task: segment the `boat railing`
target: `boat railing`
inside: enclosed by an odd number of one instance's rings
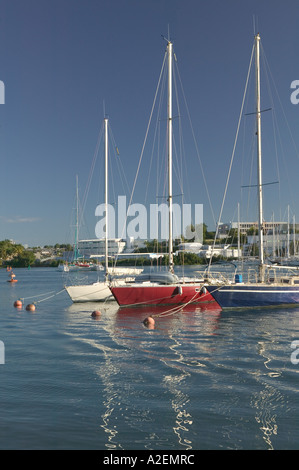
[[[299,279],[298,274],[299,274],[297,270],[286,266],[281,269],[281,266],[279,270],[277,266],[275,266],[273,267],[268,268],[266,276],[266,281],[270,283],[283,284],[288,284],[293,283],[294,279],[297,282],[295,282],[297,285]]]
[[[218,272],[212,271],[214,272],[206,272],[204,278],[204,283],[210,284],[214,284],[219,285],[224,284],[233,283],[234,275],[235,274],[229,273]]]
[[[247,282],[250,283],[257,283],[258,281],[258,274],[256,270],[257,269],[251,268],[247,270]]]
[[[259,281],[259,274],[257,268],[249,268],[248,270],[239,274],[236,272],[233,273],[220,271],[205,271],[204,276],[203,282],[209,284],[220,285],[225,284],[244,283],[257,284]],[[284,284],[295,284],[299,283],[299,271],[295,272],[294,270],[290,270],[286,272],[286,270],[278,270],[270,267],[266,270],[265,275],[265,282],[269,283]]]

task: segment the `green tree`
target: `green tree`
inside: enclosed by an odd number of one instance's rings
[[[10,241],[6,239],[7,240],[0,241],[0,257],[3,263],[9,260],[10,260],[14,257],[19,255],[24,251],[24,247],[23,246],[19,244],[15,244]]]
[[[28,250],[26,250],[24,249],[19,255],[14,258],[13,259],[10,264],[14,267],[27,267],[35,262],[35,256],[33,252]]]

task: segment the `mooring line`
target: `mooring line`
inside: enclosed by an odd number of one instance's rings
[[[189,304],[197,297],[198,293],[196,292],[195,294],[187,303],[174,307],[159,314],[154,314],[150,316],[155,317],[167,316],[178,312],[184,308]]]
[[[65,291],[65,289],[61,289],[63,290],[59,291],[51,296],[50,296],[46,298],[36,302],[37,303],[39,303],[54,297]]]
[[[33,301],[33,304],[37,304],[44,301],[56,296],[66,290],[64,289],[62,290],[57,292],[52,295],[45,298],[37,301]],[[25,300],[34,298],[39,297],[55,292],[56,291],[51,291],[49,292],[45,292],[47,293],[40,294],[33,296],[33,295],[29,297],[20,297],[19,299],[23,301]]]

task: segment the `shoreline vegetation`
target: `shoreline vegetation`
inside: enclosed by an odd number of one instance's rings
[[[22,245],[11,240],[5,239],[0,242],[0,268],[14,267],[55,267],[67,261],[70,262],[74,259],[74,246],[70,244],[62,244],[48,245],[26,248]],[[140,256],[134,258],[117,260],[117,266],[158,266],[160,267],[168,265],[168,243],[165,241],[154,240],[144,241],[143,247],[135,248],[134,252]],[[191,225],[188,229],[188,233],[202,233],[202,245],[213,245],[214,241],[216,246],[224,243],[233,246],[237,246],[238,232],[237,228],[229,228],[225,234],[225,238],[218,238],[215,240],[215,231],[208,231],[207,225],[204,223],[200,227]],[[180,239],[175,239],[173,248],[175,265],[206,265],[209,259],[196,253],[185,251],[179,251],[179,244],[186,242],[190,243],[194,240],[187,239],[182,235]],[[257,228],[253,226],[245,233],[240,233],[240,239],[241,249],[247,242],[248,236],[256,234]],[[247,252],[247,255],[254,257],[258,255],[258,248],[255,242]],[[149,259],[146,255],[142,257],[142,253],[146,254],[151,253],[161,254],[161,257],[154,261]],[[231,261],[237,258],[229,258],[218,255],[214,255],[215,262],[222,261]],[[113,259],[109,261],[109,266],[113,266],[116,260]],[[91,261],[97,262],[97,260],[87,259]]]
[[[55,244],[54,246],[46,245],[43,247],[37,247],[25,248],[22,244],[18,244],[6,239],[0,242],[0,269],[9,267],[14,268],[27,267],[56,267],[65,261],[63,255],[67,252],[70,256],[73,252],[73,247],[69,244]],[[116,261],[118,266],[160,266],[158,267],[167,266],[168,261],[167,244],[164,242],[157,242],[157,239],[150,242],[145,242],[145,248],[136,250],[140,257],[133,259],[124,259]],[[185,252],[180,252],[174,255],[174,265],[206,265],[207,259],[200,256],[195,253]],[[139,255],[143,253],[162,253],[165,255],[156,261],[152,261],[145,257]],[[114,260],[109,260],[109,265],[114,266]],[[174,253],[179,245],[174,244]],[[223,257],[217,257],[218,261]],[[71,255],[68,259],[72,259]]]
[[[58,244],[26,248],[21,244],[16,243],[11,240],[5,239],[0,242],[0,268],[14,267],[55,267],[67,261],[71,262],[74,258],[74,247],[70,244]],[[140,255],[134,259],[117,259],[117,266],[158,266],[160,267],[168,265],[168,243],[165,241],[154,240],[144,241],[144,247],[133,250]],[[205,265],[210,260],[196,253],[185,251],[179,251],[179,245],[185,241],[192,242],[192,240],[186,240],[182,235],[180,239],[174,240],[174,244],[173,248],[175,265]],[[229,245],[233,246],[237,245],[238,234],[237,229],[230,229],[226,234],[225,240],[217,238],[215,242],[216,246],[224,242]],[[213,245],[215,236],[215,232],[207,230],[207,225],[203,224],[202,236],[204,245]],[[240,239],[241,247],[247,243],[247,236],[257,233],[253,226],[246,234],[241,234]],[[258,249],[256,244],[254,243],[246,254],[254,257],[258,255]],[[237,258],[229,258],[218,255],[214,255],[215,262],[222,261],[231,261]],[[154,261],[149,259],[145,254],[152,253],[161,254],[161,257]],[[112,259],[109,262],[109,266],[113,266],[116,260]],[[189,227],[194,233],[194,226]],[[88,261],[98,262],[96,259]],[[141,257],[142,253],[144,253],[145,257]]]

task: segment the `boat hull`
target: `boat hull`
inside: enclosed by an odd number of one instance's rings
[[[206,293],[202,292],[202,285],[132,285],[127,286],[117,286],[111,287],[111,291],[120,307],[130,307],[134,306],[139,307],[153,305],[177,305],[191,303],[195,304],[205,302],[214,302],[214,298],[207,292]]]
[[[220,305],[222,309],[237,308],[247,308],[266,307],[288,305],[299,305],[299,286],[291,286],[262,285],[239,284],[237,285],[228,285],[221,287],[214,285],[206,286],[207,290],[214,298],[216,302]]]
[[[110,300],[114,301],[114,298],[110,291],[108,283],[104,282],[98,282],[88,285],[81,285],[65,286],[65,288],[70,297],[73,302],[98,302]]]

